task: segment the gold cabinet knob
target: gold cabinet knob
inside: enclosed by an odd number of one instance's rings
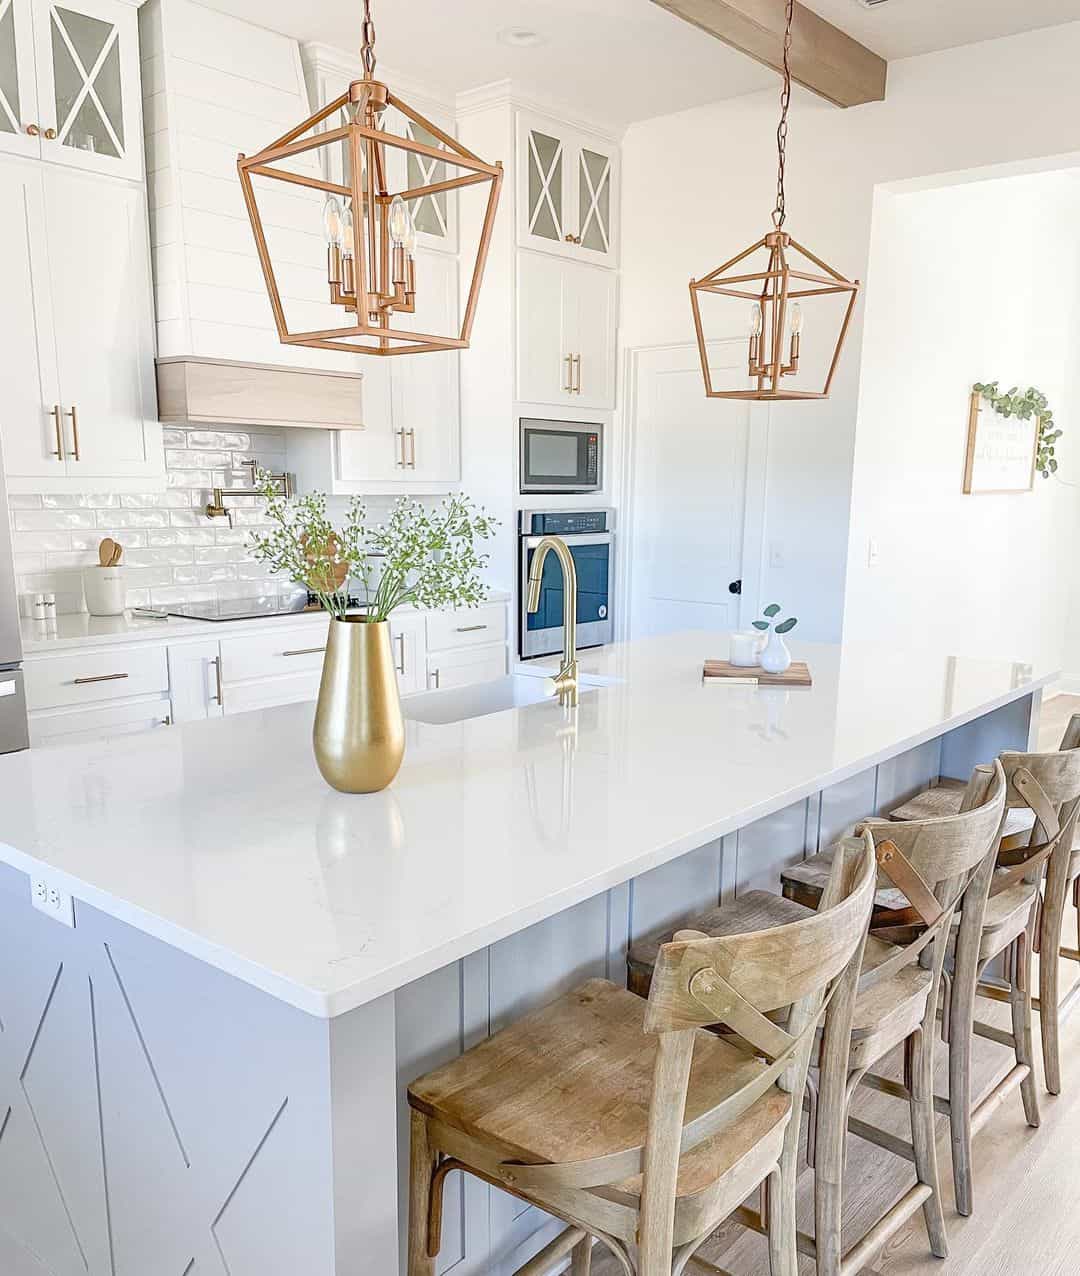
[[[25,126],[25,132],[30,136],[34,137],[39,136],[40,132],[39,125],[32,123]]]
[[[56,129],[50,127],[45,130],[43,135],[46,140],[55,140],[57,136]]]

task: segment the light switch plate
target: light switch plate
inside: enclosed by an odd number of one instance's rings
[[[31,892],[31,901],[34,907],[54,920],[70,928],[75,929],[75,918],[73,896],[48,877],[33,877],[30,884]]]

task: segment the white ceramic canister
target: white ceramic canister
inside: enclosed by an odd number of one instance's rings
[[[117,616],[123,614],[126,600],[125,568],[120,565],[110,567],[92,566],[83,569],[83,583],[85,599],[88,612],[95,616]]]
[[[732,666],[743,667],[753,667],[758,665],[760,654],[764,639],[761,634],[755,631],[731,632],[730,639],[729,662]]]

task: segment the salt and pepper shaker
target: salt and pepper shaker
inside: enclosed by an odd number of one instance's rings
[[[35,621],[46,621],[48,613],[47,611],[46,596],[44,593],[38,593],[34,595],[32,606],[32,616]]]
[[[44,603],[45,619],[47,624],[50,629],[55,629],[57,624],[57,609],[55,592],[48,592],[43,595]]]

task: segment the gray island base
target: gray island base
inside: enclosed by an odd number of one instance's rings
[[[1031,748],[1049,669],[896,651],[794,644],[816,679],[808,691],[701,686],[702,659],[726,653],[726,636],[697,633],[617,645],[583,658],[584,667],[610,683],[585,693],[576,712],[545,703],[453,724],[410,723],[406,764],[391,790],[364,800],[330,793],[318,778],[309,750],[311,706],[291,706],[160,734],[0,757],[0,1272],[8,1276],[388,1276],[404,1273],[409,1081],[589,976],[624,981],[627,942],[748,888],[777,889],[780,869],[827,845],[859,818],[892,806],[941,775],[963,776],[1004,748]],[[558,1224],[498,1191],[454,1173],[448,1182],[440,1273],[505,1276],[550,1240]],[[31,906],[31,881],[38,877],[73,898],[74,928]]]

